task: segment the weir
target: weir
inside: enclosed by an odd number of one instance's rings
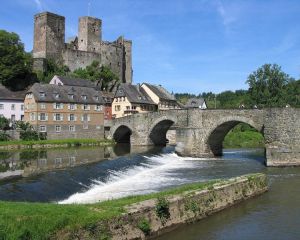
[[[189,110],[172,110],[155,112],[143,114],[137,114],[121,118],[114,119],[108,138],[115,139],[118,143],[120,140],[120,129],[127,129],[127,142],[137,146],[158,145],[162,145],[166,143],[166,133],[169,128],[176,129],[176,153],[182,156],[201,157],[205,157],[218,156],[222,155],[222,143],[227,133],[235,126],[239,123],[246,123],[253,127],[263,134],[265,139],[266,153],[266,166],[285,166],[300,165],[300,109],[290,108],[273,108],[271,109],[243,109],[213,110],[187,109]]]

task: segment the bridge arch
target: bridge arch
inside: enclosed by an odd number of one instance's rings
[[[112,135],[111,133],[112,140],[113,139],[118,143],[130,143],[130,138],[133,132],[132,130],[133,128],[131,126],[123,124],[120,124],[116,126],[111,130]]]
[[[165,116],[155,120],[151,125],[150,129],[149,130],[149,138],[151,142],[155,145],[166,145],[167,140],[166,136],[167,132],[170,128],[172,125],[176,124],[177,119],[174,117],[169,117]]]
[[[233,128],[240,123],[245,123],[256,129],[258,132],[262,133],[263,131],[263,126],[258,123],[256,123],[253,119],[245,117],[237,116],[235,117],[230,117],[222,118],[213,123],[210,128],[210,132],[209,130],[206,137],[207,150],[213,153],[213,155],[217,156],[221,156],[222,154],[223,146],[223,142],[225,137],[228,133]]]

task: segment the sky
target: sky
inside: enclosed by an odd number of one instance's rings
[[[227,90],[247,89],[246,81],[249,74],[265,63],[275,63],[280,65],[283,71],[296,79],[300,79],[300,0],[8,0],[0,0],[0,29],[19,34],[26,50],[31,51],[33,47],[33,15],[43,11],[49,11],[66,17],[66,38],[77,35],[79,17],[88,15],[102,19],[102,35],[104,40],[113,41],[123,34],[124,38],[133,40],[133,83],[147,82],[162,85],[172,92],[182,93],[187,92],[196,94],[210,91],[218,93]]]

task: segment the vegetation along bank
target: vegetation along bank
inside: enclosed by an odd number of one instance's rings
[[[159,235],[183,224],[199,220],[218,211],[244,200],[255,196],[267,191],[267,182],[265,174],[251,174],[225,180],[220,180],[203,183],[195,183],[182,186],[158,193],[145,195],[128,197],[94,204],[76,205],[62,205],[51,203],[31,203],[9,202],[0,202],[0,239],[144,239]]]

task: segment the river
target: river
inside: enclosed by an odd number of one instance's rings
[[[174,152],[174,147],[169,146],[164,148],[131,148],[127,146],[55,149],[15,152],[0,152],[0,200],[69,203],[91,203],[136,194],[142,194],[160,191],[167,188],[197,181],[226,178],[243,174],[258,172],[263,172],[267,174],[269,179],[270,189],[268,193],[225,210],[196,223],[188,225],[164,235],[158,239],[170,240],[193,239],[299,239],[300,233],[300,168],[266,168],[264,164],[264,151],[260,149],[225,150],[223,158],[209,159],[185,158],[177,156]]]

